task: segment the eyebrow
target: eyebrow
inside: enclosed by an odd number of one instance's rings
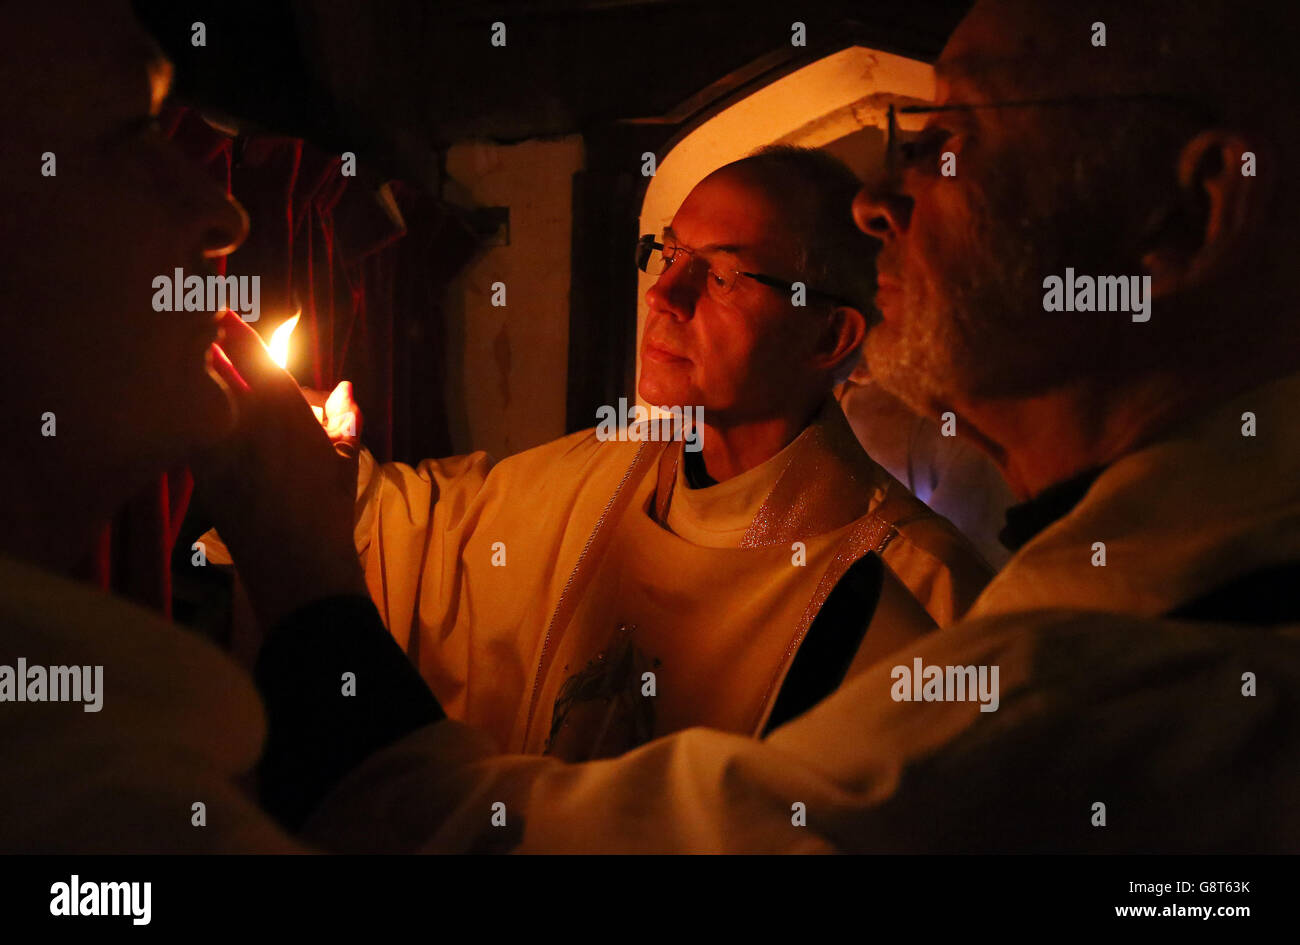
[[[977,53],[970,53],[935,62],[933,69],[936,76],[947,78],[957,77],[964,78],[977,77],[984,74],[1004,72],[1010,67],[1043,62],[1045,57],[1022,54],[998,55],[984,55]]]
[[[129,72],[143,67],[147,75],[149,86],[149,113],[153,116],[157,115],[163,102],[170,93],[174,70],[171,62],[157,43],[145,33],[135,33],[129,40],[122,51],[124,62],[129,63]]]
[[[150,114],[156,116],[159,112],[163,103],[170,93],[173,76],[173,67],[169,59],[159,52],[153,58],[149,59],[146,66],[148,73],[150,85]]]
[[[1024,54],[984,55],[971,53],[959,57],[936,63],[934,67],[935,78],[951,82],[961,82],[966,86],[968,98],[973,92],[975,100],[995,101],[1009,96],[1015,97],[1013,91],[1007,88],[1007,84],[1018,77],[1040,74],[1045,64],[1052,61],[1049,57]]]
[[[723,243],[714,243],[690,248],[697,252],[719,252],[737,255],[750,250],[750,247],[739,244]],[[677,240],[678,236],[671,227],[665,227],[663,235]]]

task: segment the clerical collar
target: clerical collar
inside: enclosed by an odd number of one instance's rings
[[[1017,551],[1044,530],[1070,513],[1082,499],[1106,467],[1097,467],[1049,487],[1032,499],[1009,508],[1006,513],[1006,524],[999,534],[999,541],[1012,552]]]
[[[753,548],[782,544],[835,530],[859,518],[899,485],[866,455],[834,397],[829,395],[812,423],[779,453],[750,470],[715,485],[693,488],[688,485],[682,447],[677,445],[661,454],[652,508],[647,508],[655,521],[685,538],[675,524],[683,514],[729,533],[743,523],[732,518],[743,513],[747,522],[738,547]]]
[[[699,454],[685,451],[682,459],[673,465],[677,471],[664,521],[669,531],[697,545],[716,548],[740,546],[764,503],[782,474],[789,465],[795,448],[793,442],[784,449],[759,465],[721,482],[715,482],[707,472]]]

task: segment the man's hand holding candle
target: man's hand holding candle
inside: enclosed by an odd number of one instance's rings
[[[313,407],[313,411],[338,452],[355,458],[360,448],[361,413],[353,398],[351,381],[341,381],[325,399],[322,408]]]
[[[275,363],[256,332],[237,316],[228,312],[222,320],[223,339],[213,354],[213,365],[232,390],[238,413],[235,430],[225,441],[195,459],[193,469],[202,498],[233,558],[263,625],[269,628],[286,615],[311,601],[340,594],[367,593],[353,542],[353,522],[357,460],[358,412],[352,402],[350,384],[340,384],[326,401],[321,420],[317,421],[292,376]]]

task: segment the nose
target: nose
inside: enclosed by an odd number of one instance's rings
[[[867,234],[887,243],[905,232],[909,224],[913,205],[912,199],[892,191],[883,181],[875,185],[864,186],[855,197],[852,207],[854,219],[860,229]]]
[[[700,281],[697,277],[692,259],[680,253],[674,265],[662,273],[646,293],[647,306],[653,311],[664,312],[679,321],[687,321],[692,317],[700,292]]]
[[[200,225],[200,242],[204,258],[213,258],[225,256],[237,249],[248,236],[250,225],[247,211],[232,197],[216,190],[210,204],[205,210]]]
[[[209,259],[222,257],[234,251],[244,242],[249,232],[249,218],[242,206],[208,175],[177,150],[170,149],[161,153],[156,169],[160,180],[159,187],[169,203],[186,250]]]

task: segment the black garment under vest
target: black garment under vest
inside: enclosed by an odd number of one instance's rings
[[[1270,626],[1290,622],[1300,622],[1300,562],[1287,562],[1255,570],[1223,582],[1204,594],[1169,611],[1165,616],[1174,619],[1201,622],[1235,623],[1256,626]],[[1017,550],[1038,534],[1073,510],[1103,471],[1104,467],[1090,470],[1047,489],[1031,500],[1012,507],[1006,512],[1007,524],[998,538],[1011,551]]]

